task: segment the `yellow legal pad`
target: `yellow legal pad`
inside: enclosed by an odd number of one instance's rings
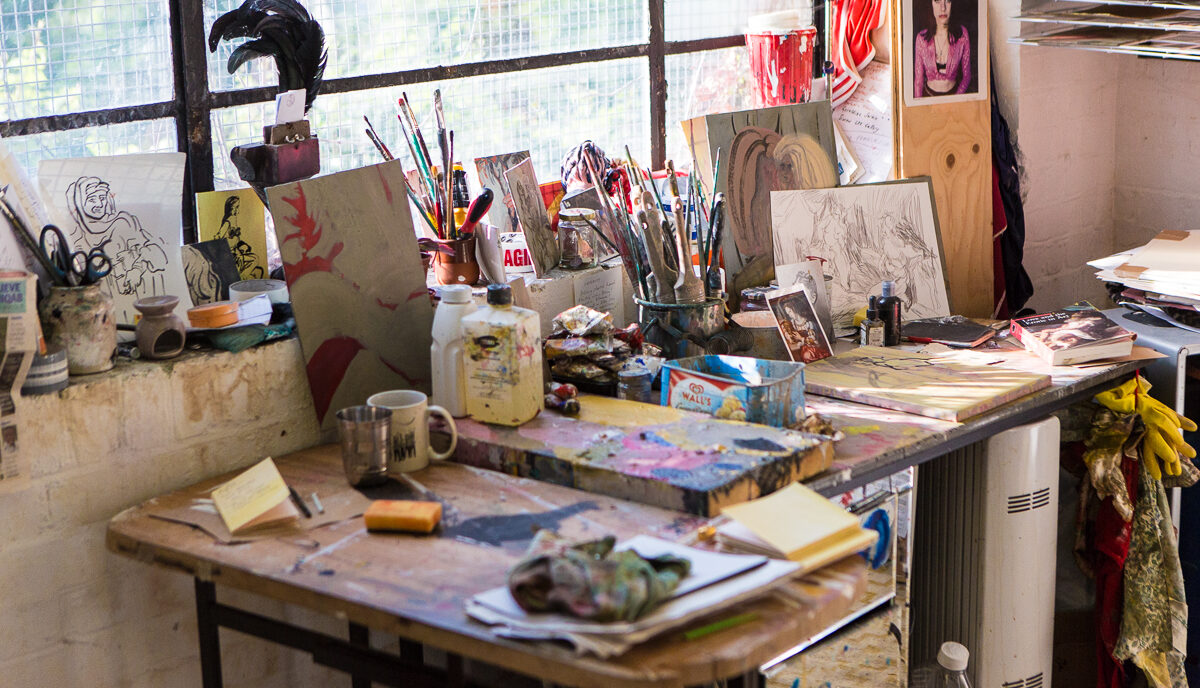
[[[858,518],[819,494],[798,483],[793,483],[768,496],[749,502],[724,508],[722,514],[731,520],[718,526],[717,531],[719,539],[734,548],[786,559],[799,563],[805,572],[816,569],[872,546],[879,536],[876,531],[863,528]]]
[[[299,512],[289,500],[288,488],[272,459],[268,457],[249,469],[213,490],[212,497],[215,506],[231,534],[238,534],[259,527],[274,524],[299,517]]]

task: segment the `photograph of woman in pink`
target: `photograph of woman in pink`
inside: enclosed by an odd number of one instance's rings
[[[977,0],[913,0],[912,7],[913,41],[912,53],[913,81],[912,99],[916,99],[979,93],[979,81],[977,73],[977,31],[979,10]]]

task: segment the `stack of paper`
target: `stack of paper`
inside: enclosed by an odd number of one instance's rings
[[[603,623],[580,619],[557,613],[527,613],[519,607],[506,586],[495,588],[469,598],[464,606],[468,615],[493,627],[493,632],[504,637],[534,640],[561,640],[572,644],[580,654],[589,653],[604,658],[620,654],[637,644],[711,613],[763,595],[800,574],[802,567],[790,562],[772,561],[763,556],[724,554],[697,549],[649,536],[639,536],[618,544],[617,549],[632,549],[648,559],[668,553],[691,561],[691,572],[680,584],[669,600],[645,617],[636,621]]]
[[[725,508],[721,514],[729,519],[717,526],[717,537],[724,544],[734,549],[788,559],[799,564],[801,572],[811,571],[872,546],[878,538],[878,532],[863,528],[856,517],[819,494],[798,483],[794,483],[764,498]]]
[[[1153,308],[1167,308],[1193,312],[1200,311],[1200,230],[1164,230],[1144,246],[1087,263],[1097,269],[1097,279],[1124,285],[1123,298]]]

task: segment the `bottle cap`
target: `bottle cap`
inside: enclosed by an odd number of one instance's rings
[[[882,286],[881,288],[883,297],[886,298],[893,296],[895,283],[892,280],[882,281]]]
[[[489,284],[487,292],[487,303],[490,305],[512,305],[512,294],[511,287],[506,284]]]
[[[969,652],[966,647],[956,642],[948,641],[942,644],[938,654],[937,660],[940,665],[947,670],[952,671],[962,671],[966,670],[969,659]]]
[[[451,285],[440,288],[441,302],[449,304],[463,304],[470,303],[472,299],[472,290],[470,286],[466,285]]]

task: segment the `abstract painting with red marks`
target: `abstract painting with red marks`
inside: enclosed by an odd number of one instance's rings
[[[337,409],[363,404],[370,394],[393,389],[413,389],[429,393],[432,310],[426,287],[400,163],[395,161],[268,188],[268,194],[316,412],[322,428],[334,428]]]

